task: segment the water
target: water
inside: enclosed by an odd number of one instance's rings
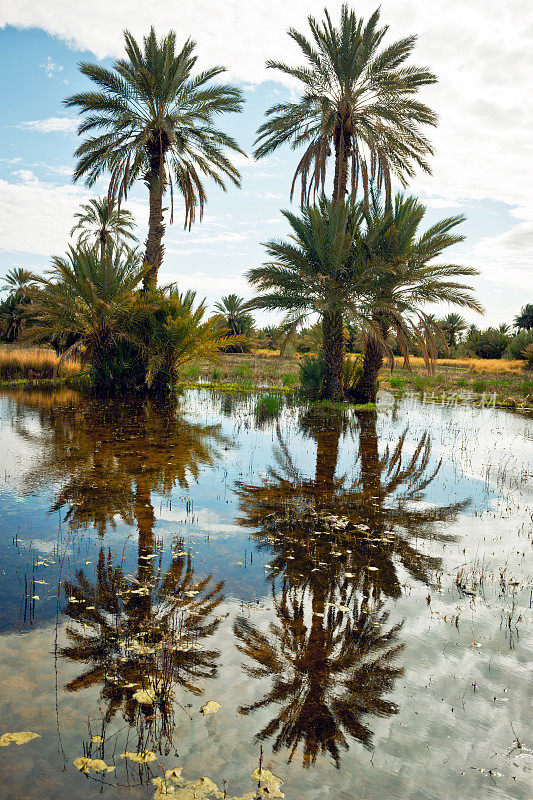
[[[531,542],[533,420],[493,410],[399,403],[392,413],[365,414],[307,411],[287,406],[276,421],[257,417],[254,400],[192,392],[167,407],[142,402],[87,400],[68,390],[51,393],[6,391],[1,399],[0,566],[0,733],[32,731],[40,738],[0,749],[1,798],[151,798],[172,790],[175,798],[240,796],[263,788],[261,796],[276,796],[279,783],[259,784],[250,777],[259,766],[283,780],[281,790],[289,800],[423,798],[531,798],[533,771],[531,716],[532,571]],[[72,764],[79,756],[103,760],[113,771],[83,773]],[[182,767],[182,783],[165,778],[165,770]],[[142,763],[120,755],[146,753],[153,760]],[[200,713],[209,700],[221,704],[215,714]],[[218,796],[207,781],[192,784],[205,775],[219,786]]]

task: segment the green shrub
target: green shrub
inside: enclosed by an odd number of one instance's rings
[[[325,366],[321,357],[308,356],[300,365],[300,383],[306,395],[312,399],[318,399],[321,393],[325,374]]]
[[[251,371],[249,365],[243,364],[234,369],[233,372],[234,377],[249,377]]]
[[[487,388],[487,384],[485,380],[479,379],[477,379],[473,381],[471,385],[473,390],[474,391],[478,393],[483,393]]]
[[[292,386],[296,386],[299,381],[298,375],[293,373],[285,373],[282,377],[282,384],[287,387]]]
[[[391,388],[393,388],[398,389],[403,391],[405,382],[403,378],[394,376],[391,376],[390,380],[390,384]]]
[[[463,388],[467,387],[468,383],[466,379],[460,379],[456,381],[456,385],[459,387]]]
[[[529,345],[533,344],[533,330],[520,332],[510,339],[505,354],[509,359],[519,360],[524,358],[524,352]]]
[[[183,375],[188,378],[193,379],[197,379],[199,376],[201,371],[199,367],[195,365],[189,365],[183,369]]]
[[[412,382],[415,390],[419,392],[424,391],[428,384],[428,378],[417,374],[412,376]]]
[[[489,328],[484,331],[476,331],[469,335],[468,342],[468,350],[476,356],[480,358],[491,359],[498,359],[502,357],[510,342],[509,336],[494,328]]]

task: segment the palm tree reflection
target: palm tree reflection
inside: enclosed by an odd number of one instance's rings
[[[370,747],[372,739],[369,717],[394,715],[398,707],[386,697],[403,669],[393,663],[403,647],[399,639],[401,623],[388,625],[387,600],[400,597],[407,576],[428,583],[441,560],[418,547],[432,537],[444,542],[450,537],[435,531],[433,523],[449,518],[466,506],[469,500],[437,507],[421,503],[426,487],[436,478],[441,462],[431,467],[431,446],[428,434],[421,436],[412,453],[406,457],[406,431],[401,435],[396,445],[379,452],[375,413],[352,417],[344,413],[320,414],[313,412],[303,415],[300,428],[317,442],[314,476],[308,479],[298,468],[279,430],[273,465],[257,485],[239,484],[241,524],[252,529],[252,536],[268,554],[268,567],[277,619],[265,633],[242,616],[233,626],[240,650],[252,661],[243,666],[248,675],[271,680],[271,688],[259,702],[240,708],[245,715],[273,705],[279,707],[275,715],[257,734],[260,741],[274,736],[274,750],[288,748],[290,761],[301,744],[304,767],[312,765],[320,754],[328,752],[339,767],[341,750],[348,748],[348,736]],[[356,477],[337,474],[340,439],[359,431]]]
[[[184,420],[178,401],[156,406],[148,402],[119,403],[100,400],[41,410],[45,456],[27,479],[32,486],[40,479],[58,480],[59,487],[52,511],[63,510],[71,530],[95,528],[101,537],[117,518],[137,528],[138,540],[135,570],[127,575],[124,558],[101,546],[94,577],[81,568],[64,582],[66,616],[71,620],[66,629],[67,644],[59,648],[59,655],[84,666],[82,673],[65,686],[70,693],[101,684],[103,730],[120,709],[129,727],[136,729],[138,750],[170,748],[173,725],[173,708],[184,692],[202,694],[201,680],[216,676],[219,653],[207,643],[220,624],[215,612],[222,601],[223,582],[215,582],[211,575],[196,578],[192,554],[184,549],[183,541],[173,540],[169,559],[161,541],[156,540],[156,520],[152,498],[154,491],[170,500],[174,484],[186,490],[191,480],[197,480],[202,469],[213,465],[229,442],[217,425],[204,425]],[[20,421],[20,433],[30,439],[35,437]]]

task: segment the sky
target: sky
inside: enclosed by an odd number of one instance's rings
[[[222,63],[229,79],[242,89],[246,102],[242,114],[228,116],[221,122],[250,157],[237,158],[243,176],[242,189],[208,187],[208,202],[203,221],[190,232],[183,230],[181,208],[176,202],[174,226],[167,228],[161,282],[177,281],[181,288],[194,288],[212,304],[231,291],[246,297],[253,295],[244,275],[247,269],[265,260],[264,241],[285,235],[288,227],[279,210],[290,208],[289,191],[298,154],[288,148],[257,162],[251,156],[254,134],[268,106],[297,96],[297,87],[264,65],[268,58],[299,64],[302,59],[286,32],[291,25],[305,32],[307,14],[322,16],[324,0],[269,1],[203,0],[149,4],[131,0],[77,4],[67,0],[18,0],[0,7],[0,95],[3,111],[0,126],[0,277],[14,266],[30,267],[43,274],[52,255],[65,252],[75,211],[92,196],[108,191],[105,178],[90,190],[72,182],[74,151],[78,144],[76,114],[62,105],[63,98],[89,85],[76,66],[81,61],[99,61],[109,67],[123,52],[123,28],[142,38],[153,24],[160,36],[174,28],[179,44],[190,36],[197,41],[198,68]],[[483,318],[473,312],[463,312],[468,321],[484,326],[512,321],[522,305],[533,300],[533,104],[530,99],[533,64],[533,4],[528,0],[382,0],[380,21],[389,26],[386,42],[414,33],[419,36],[411,62],[436,72],[439,83],[424,90],[423,98],[439,115],[439,128],[429,131],[435,149],[431,175],[418,174],[408,188],[427,204],[426,224],[451,215],[464,214],[467,218],[461,229],[467,240],[448,252],[446,260],[475,266],[481,274],[471,281],[487,313]],[[147,198],[143,183],[131,191],[127,206],[136,215],[141,243],[146,236]],[[376,0],[353,3],[357,15],[367,17],[376,8]],[[335,21],[342,4],[330,1],[326,4]]]

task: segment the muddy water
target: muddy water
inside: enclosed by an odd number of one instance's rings
[[[1,798],[149,798],[167,793],[180,797],[284,796],[289,799],[384,800],[395,798],[531,798],[533,784],[531,647],[533,636],[531,533],[533,420],[497,411],[401,403],[388,413],[345,414],[285,407],[276,420],[259,418],[253,401],[193,392],[168,406],[88,400],[66,391],[54,393],[6,392],[0,400],[1,451],[0,520],[0,734],[30,730],[40,737],[0,749]],[[83,772],[72,763],[80,757],[103,760],[113,770]],[[258,766],[284,782],[251,780]],[[214,714],[200,713],[208,700],[221,704]],[[181,779],[164,774],[181,766]]]

